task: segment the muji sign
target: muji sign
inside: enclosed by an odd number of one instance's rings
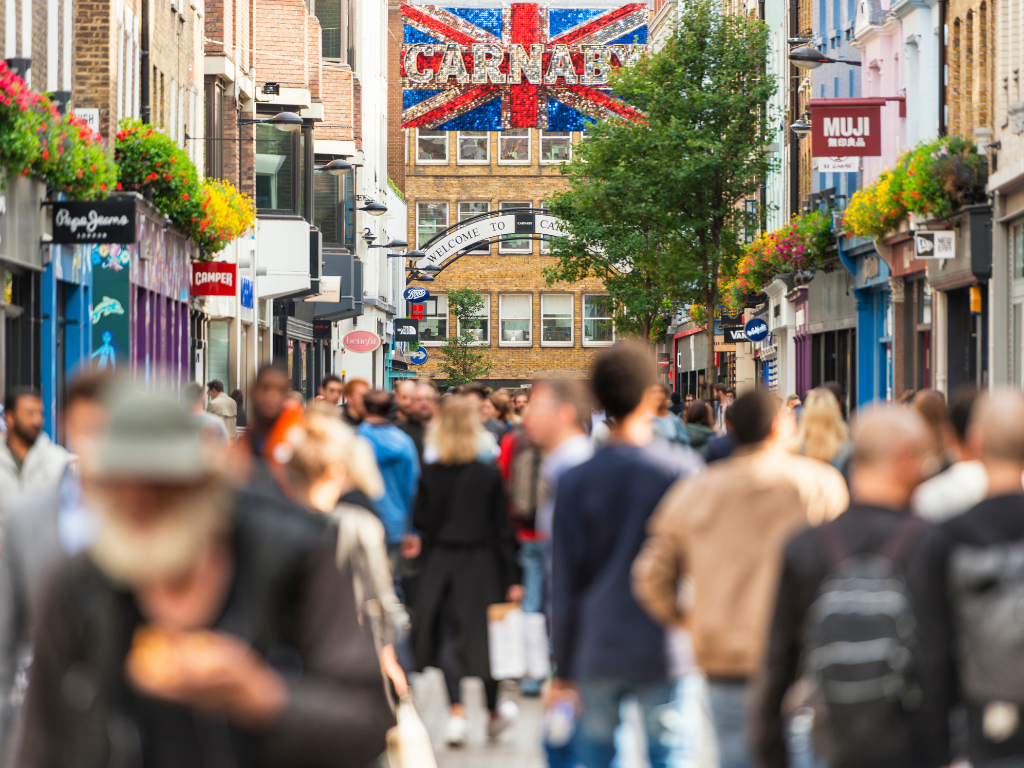
[[[881,155],[881,109],[884,99],[866,99],[817,99],[809,102],[812,126],[812,156],[830,158]]]
[[[233,263],[217,262],[192,262],[191,267],[191,296],[236,296],[236,289],[237,265]]]
[[[450,130],[494,130],[535,127],[562,131],[583,130],[585,117],[602,120],[612,116],[635,120],[644,119],[640,112],[606,93],[608,78],[613,69],[638,63],[647,46],[648,5],[636,3],[609,8],[547,8],[535,3],[514,3],[504,7],[469,8],[402,5],[405,24],[404,43],[400,57],[404,106],[401,126]]]

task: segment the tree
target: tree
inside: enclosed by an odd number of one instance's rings
[[[450,385],[465,384],[488,374],[492,367],[486,352],[477,350],[478,337],[473,331],[481,327],[481,318],[479,314],[484,307],[484,299],[480,293],[470,288],[463,288],[449,291],[448,300],[449,310],[457,320],[456,333],[450,334],[440,351],[442,358],[438,366]]]
[[[754,231],[760,218],[759,187],[771,167],[764,146],[768,132],[768,103],[776,86],[767,73],[768,30],[763,22],[743,16],[723,15],[716,0],[694,0],[680,4],[676,29],[660,52],[645,55],[635,67],[619,69],[611,78],[615,94],[646,114],[646,121],[608,120],[591,126],[572,163],[562,170],[570,177],[570,190],[553,196],[551,207],[568,236],[554,241],[552,250],[559,262],[546,272],[549,281],[602,277],[616,307],[616,320],[624,327],[657,342],[664,333],[662,315],[676,303],[702,304],[708,318],[715,316],[719,275],[731,275],[742,252],[745,230]],[[708,384],[714,385],[713,323],[708,323]]]

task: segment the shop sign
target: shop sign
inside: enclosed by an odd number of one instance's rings
[[[403,318],[394,320],[394,342],[417,342],[419,338],[418,334],[419,320],[410,318]]]
[[[880,105],[838,105],[811,105],[812,141],[812,155],[817,158],[881,156],[881,118]]]
[[[821,157],[817,158],[817,171],[823,173],[843,173],[856,172],[860,170],[860,157]]]
[[[342,342],[344,347],[348,350],[354,352],[371,352],[377,349],[381,345],[381,340],[379,336],[369,331],[361,330],[356,330],[345,335]]]
[[[403,297],[407,303],[416,303],[416,304],[425,302],[430,296],[429,291],[425,288],[418,286],[410,286],[404,290]]]
[[[743,327],[729,327],[724,329],[725,342],[732,344],[739,342],[747,341],[746,333]]]
[[[421,347],[414,352],[407,356],[408,362],[413,365],[422,365],[426,363],[428,359],[428,354],[426,348]]]
[[[254,285],[252,279],[244,277],[240,279],[240,299],[242,307],[250,310],[254,308]]]
[[[334,276],[323,275],[319,280],[319,292],[313,296],[305,297],[304,302],[340,303],[341,299],[342,278],[340,275]]]
[[[753,342],[759,342],[765,339],[769,334],[769,329],[767,323],[762,319],[756,318],[747,322],[744,328],[746,339]]]
[[[314,340],[328,340],[332,338],[332,321],[328,320],[314,320],[312,324],[313,326],[313,336]]]
[[[222,296],[228,296],[232,297],[236,295],[236,281],[237,265],[233,263],[219,262],[192,262],[191,267],[191,295],[195,297]]]
[[[956,231],[933,231],[927,232],[919,231],[914,233],[915,255],[916,259],[952,259],[956,257]]]
[[[108,243],[129,244],[136,242],[137,237],[135,200],[131,198],[115,198],[99,201],[64,201],[53,204],[52,240],[53,244],[98,243]]]
[[[659,371],[669,369],[671,362],[669,353],[659,353],[658,362],[658,367]]]

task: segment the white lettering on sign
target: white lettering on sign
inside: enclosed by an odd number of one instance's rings
[[[196,271],[193,276],[194,285],[199,286],[209,284],[221,284],[227,287],[233,287],[233,283],[234,273],[230,271]]]
[[[870,119],[861,115],[858,117],[824,117],[824,137],[864,137],[870,135]]]
[[[76,217],[72,216],[66,208],[60,208],[57,213],[55,220],[56,226],[68,227],[73,234],[80,228],[84,228],[87,233],[94,233],[99,226],[126,226],[130,223],[126,215],[116,216],[100,216],[95,209],[90,210],[88,216]]]

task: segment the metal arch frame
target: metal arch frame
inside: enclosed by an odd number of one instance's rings
[[[525,213],[550,215],[550,210],[542,208],[508,208],[489,211],[451,225],[428,240],[420,249],[424,251],[433,244],[447,236],[450,232],[475,222],[506,215]],[[494,236],[473,243],[457,251],[451,256],[443,261],[435,275],[439,274],[463,256],[468,254],[485,244],[489,247],[495,243],[514,239],[519,240],[526,239],[543,242],[548,236],[533,234],[522,234],[508,233]],[[406,266],[406,273],[407,282],[416,282],[422,271],[414,266]]]

